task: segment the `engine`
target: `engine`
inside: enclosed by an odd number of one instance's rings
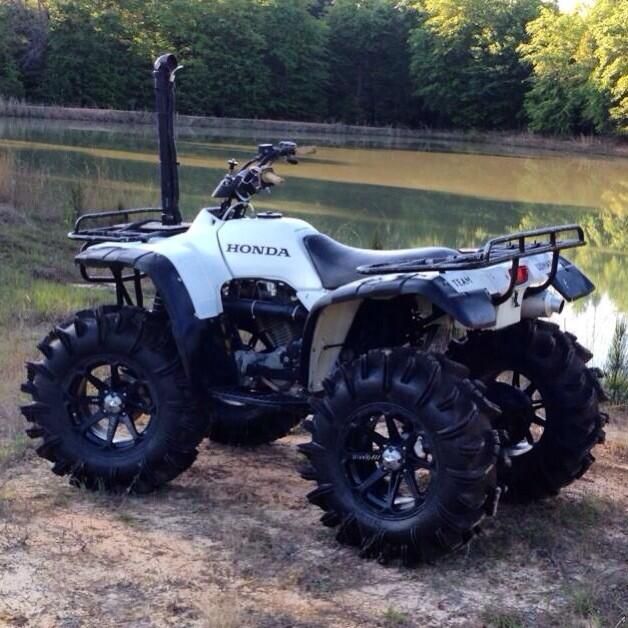
[[[228,315],[235,349],[234,354],[241,378],[241,384],[249,388],[264,387],[283,391],[291,388],[296,378],[298,367],[302,332],[307,312],[298,299],[294,290],[284,283],[258,279],[232,280],[223,289],[223,306]]]

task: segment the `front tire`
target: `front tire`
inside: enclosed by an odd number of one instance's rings
[[[324,525],[338,527],[338,541],[361,548],[361,555],[387,561],[398,557],[407,565],[430,560],[459,547],[469,540],[486,514],[493,514],[498,496],[495,467],[499,444],[484,409],[481,395],[472,383],[464,377],[466,369],[438,355],[399,348],[391,350],[372,350],[347,365],[341,365],[325,383],[325,396],[315,404],[316,413],[310,426],[313,441],[300,447],[312,465],[304,471],[304,478],[317,481],[318,487],[308,495],[309,501],[326,511],[321,520]]]
[[[483,381],[487,387],[486,394],[489,399],[504,408],[502,428],[514,435],[504,446],[512,451],[511,465],[501,468],[499,481],[508,487],[506,496],[510,501],[524,502],[557,495],[560,490],[582,476],[594,461],[591,451],[596,444],[603,442],[605,417],[599,410],[599,401],[603,400],[604,394],[593,371],[585,366],[592,355],[579,344],[574,336],[560,331],[557,325],[544,321],[530,320],[495,332],[479,332],[471,335],[466,343],[453,346],[450,352],[452,358],[468,366],[473,376]]]
[[[197,409],[181,364],[174,341],[168,331],[147,312],[136,308],[107,307],[78,313],[73,319],[55,328],[38,346],[44,357],[43,361],[27,364],[28,379],[21,389],[33,398],[34,403],[22,407],[23,415],[34,425],[26,431],[30,437],[43,439],[37,454],[53,463],[52,471],[59,475],[69,475],[71,483],[94,490],[148,492],[173,479],[189,467],[196,458],[197,446],[207,431],[207,421]]]

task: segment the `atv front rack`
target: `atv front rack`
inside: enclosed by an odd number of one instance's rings
[[[511,297],[517,282],[517,272],[522,258],[548,253],[552,253],[552,261],[548,279],[541,285],[527,288],[530,294],[541,292],[551,284],[557,273],[561,250],[579,247],[586,244],[583,229],[577,224],[564,225],[519,232],[490,239],[482,248],[441,258],[426,259],[422,258],[393,263],[382,263],[359,266],[357,272],[367,275],[394,273],[459,271],[480,269],[511,262],[510,275],[510,284],[506,292],[493,298],[495,304],[503,303]]]
[[[94,212],[84,214],[77,219],[74,226],[74,230],[67,234],[70,239],[86,241],[93,243],[114,241],[119,242],[146,242],[151,239],[167,237],[185,232],[189,227],[189,223],[183,223],[171,225],[166,225],[161,222],[162,208],[137,208],[114,211]],[[94,226],[86,226],[86,223],[98,222],[105,219],[124,220],[128,221],[114,224]],[[155,214],[159,215],[128,223],[129,217],[136,214],[150,215]]]

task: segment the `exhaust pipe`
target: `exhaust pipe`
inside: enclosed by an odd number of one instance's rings
[[[155,61],[153,73],[154,77],[159,147],[162,207],[162,225],[179,225],[183,221],[179,208],[179,196],[178,167],[174,131],[174,113],[175,73],[179,67],[176,58],[173,54],[164,54]]]
[[[521,318],[528,318],[548,317],[555,313],[562,313],[565,303],[564,299],[548,291],[543,292],[524,298],[521,307]]]

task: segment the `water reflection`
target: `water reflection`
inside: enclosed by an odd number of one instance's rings
[[[304,218],[333,237],[358,246],[371,246],[375,243],[390,248],[438,244],[464,246],[478,244],[490,236],[513,230],[576,221],[585,227],[591,246],[568,254],[594,279],[599,291],[587,301],[569,307],[560,324],[582,334],[596,352],[599,364],[603,359],[616,312],[628,312],[626,256],[628,241],[628,159],[588,157],[551,153],[487,154],[484,146],[475,154],[438,150],[363,149],[324,145],[316,155],[296,167],[282,166],[277,170],[288,179],[287,185],[270,196],[261,195],[256,204],[259,209],[275,209]],[[0,120],[0,150],[12,152],[25,171],[45,172],[51,196],[60,207],[77,203],[77,186],[82,190],[82,201],[94,207],[110,208],[157,204],[159,197],[156,175],[156,144],[151,127],[93,126],[81,123],[57,124]],[[257,138],[245,138],[205,132],[183,135],[179,140],[182,204],[188,217],[212,201],[209,196],[229,156],[244,160],[251,152]],[[333,137],[327,144],[339,141]]]

